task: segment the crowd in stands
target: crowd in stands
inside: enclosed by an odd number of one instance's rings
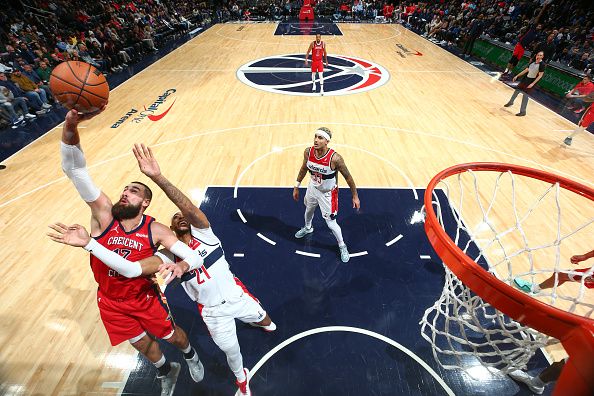
[[[169,37],[188,32],[192,27],[231,20],[281,20],[297,17],[303,0],[216,0],[216,4],[187,0],[29,0],[14,0],[4,5],[0,17],[0,115],[14,126],[48,111],[54,103],[47,84],[52,68],[60,62],[67,60],[82,60],[92,64],[105,73],[118,73],[147,54],[155,51]],[[513,45],[527,29],[536,29],[532,47],[545,51],[545,62],[555,61],[583,73],[594,68],[593,35],[594,8],[589,5],[589,1],[571,0],[554,0],[540,18],[538,27],[532,26],[536,15],[542,8],[546,0],[431,0],[423,2],[371,0],[314,0],[315,14],[342,21],[398,22],[443,45],[465,46],[465,53],[470,53],[474,39],[482,35]]]
[[[29,0],[25,3],[17,0],[3,5],[0,15],[0,117],[14,127],[49,111],[55,103],[48,86],[49,77],[53,68],[59,63],[66,60],[82,60],[95,66],[105,74],[120,72],[149,53],[156,51],[161,42],[172,36],[188,32],[191,27],[209,24],[211,20],[211,11],[206,4],[187,0],[142,0],[138,1],[86,0]]]

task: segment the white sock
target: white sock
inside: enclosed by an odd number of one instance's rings
[[[315,87],[315,73],[312,73],[312,83]]]
[[[326,223],[334,235],[337,241],[339,246],[344,246],[345,244],[343,240],[343,238],[340,226],[338,224],[335,219],[331,220],[326,220]]]
[[[309,229],[313,228],[312,227],[312,222],[314,215],[316,207],[317,206],[306,206],[305,215],[304,213],[305,223],[305,227]]]

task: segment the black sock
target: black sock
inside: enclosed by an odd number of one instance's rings
[[[157,368],[158,374],[159,377],[163,377],[168,375],[171,369],[171,365],[170,365],[169,361],[166,361],[161,367]]]
[[[187,353],[185,353],[183,354],[185,359],[188,360],[193,359],[193,358],[196,354],[194,348],[190,348],[192,349]]]

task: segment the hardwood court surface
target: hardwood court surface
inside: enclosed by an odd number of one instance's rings
[[[344,36],[325,37],[329,54],[351,55],[374,61],[389,70],[391,77],[387,84],[369,92],[345,96],[305,97],[280,95],[257,90],[238,81],[235,73],[240,65],[265,56],[305,52],[313,37],[273,35],[275,24],[231,24],[212,27],[111,92],[109,105],[104,113],[82,126],[81,140],[92,179],[115,201],[124,185],[133,180],[147,181],[138,170],[130,148],[138,141],[152,146],[166,176],[195,198],[209,185],[234,185],[244,170],[254,161],[263,156],[242,176],[241,185],[293,186],[305,146],[312,141],[314,128],[325,125],[334,131],[332,144],[344,157],[358,185],[379,187],[406,186],[424,187],[435,173],[453,164],[477,161],[509,162],[552,171],[593,186],[594,162],[594,138],[589,134],[578,135],[571,148],[562,147],[561,140],[576,126],[531,100],[526,118],[514,117],[519,108],[503,108],[513,90],[424,39],[396,25],[339,24]],[[82,250],[55,245],[45,235],[48,223],[57,222],[89,224],[89,210],[65,178],[60,167],[59,146],[60,126],[6,160],[1,176],[0,256],[2,281],[0,285],[0,380],[8,394],[59,395],[114,394],[135,354],[133,348],[125,343],[112,349],[101,324],[95,302],[96,285],[88,266],[88,255]],[[133,108],[142,110],[171,88],[176,102],[167,115],[157,122],[124,123],[117,128],[109,127]],[[174,208],[157,188],[148,213],[167,223]],[[571,240],[571,249],[563,254],[582,254],[592,249],[591,240]],[[396,44],[421,52],[423,56],[398,56]],[[565,204],[576,214],[583,209],[577,200]]]

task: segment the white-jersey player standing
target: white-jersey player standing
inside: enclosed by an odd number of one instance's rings
[[[328,128],[322,127],[315,131],[314,145],[305,149],[303,162],[297,177],[293,192],[293,197],[296,202],[299,198],[299,187],[307,172],[311,174],[304,200],[305,208],[305,226],[295,233],[295,238],[302,238],[306,235],[313,232],[312,222],[316,208],[319,204],[323,218],[337,240],[340,252],[341,260],[345,263],[349,261],[350,256],[342,235],[341,229],[336,220],[338,209],[338,177],[337,172],[341,173],[351,190],[353,208],[360,209],[360,203],[354,179],[347,168],[343,158],[336,152],[328,147],[333,134]]]

